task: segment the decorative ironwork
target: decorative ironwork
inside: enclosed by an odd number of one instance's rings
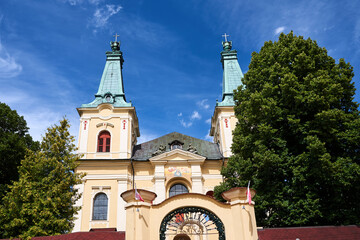
[[[208,210],[202,208],[196,207],[185,207],[176,209],[169,213],[162,221],[160,228],[160,240],[166,240],[166,235],[176,235],[180,234],[193,235],[201,235],[218,234],[219,240],[225,240],[225,229],[223,224],[221,220],[213,213]]]

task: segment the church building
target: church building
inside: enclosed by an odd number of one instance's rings
[[[223,69],[222,102],[217,102],[211,121],[210,135],[214,137],[214,143],[175,132],[170,133],[150,141],[138,144],[137,140],[141,133],[135,106],[126,100],[122,73],[124,60],[119,41],[111,42],[111,51],[106,52],[106,62],[97,93],[93,101],[82,105],[77,110],[80,116],[80,124],[78,149],[82,157],[76,171],[86,174],[81,184],[77,186],[82,195],[75,205],[82,207],[77,215],[73,232],[86,232],[104,229],[112,229],[125,234],[126,240],[158,239],[163,240],[225,240],[258,239],[254,208],[254,202],[247,201],[247,188],[235,188],[223,193],[226,204],[213,199],[213,188],[223,181],[220,171],[231,155],[232,133],[236,124],[234,109],[233,91],[241,84],[242,72],[237,59],[237,51],[232,49],[232,42],[225,40],[221,54],[221,61]],[[251,196],[255,196],[255,191],[251,189]]]

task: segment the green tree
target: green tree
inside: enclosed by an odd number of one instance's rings
[[[26,122],[23,117],[18,115],[16,111],[11,109],[8,105],[0,102],[0,205],[2,198],[5,194],[8,188],[8,185],[13,181],[18,180],[18,167],[21,161],[24,157],[27,149],[37,150],[39,146],[39,142],[34,142],[31,137],[28,133],[28,129]]]
[[[28,150],[25,159],[21,161],[21,165],[19,168],[19,180],[10,186],[10,190],[3,199],[3,205],[0,209],[0,232],[2,232],[4,237],[12,237],[29,238],[35,236],[40,236],[62,234],[69,232],[73,226],[74,215],[79,209],[74,206],[75,201],[79,199],[80,195],[74,185],[81,183],[81,176],[74,172],[79,156],[73,152],[77,149],[73,143],[74,139],[69,133],[69,127],[68,120],[64,119],[59,124],[48,129],[40,145],[40,151],[34,151]]]
[[[315,41],[298,36],[291,32],[287,35],[281,34],[277,42],[265,42],[259,53],[253,52],[248,72],[244,75],[243,86],[239,87],[235,95],[236,102],[235,111],[238,121],[234,134],[232,149],[234,155],[230,158],[226,167],[222,171],[226,181],[214,191],[217,198],[221,198],[221,192],[234,186],[245,186],[250,179],[253,187],[257,192],[255,207],[258,225],[271,227],[284,226],[360,224],[360,121],[358,105],[353,99],[355,92],[354,84],[351,82],[354,75],[352,66],[341,58],[337,64],[332,57],[328,56],[325,48],[319,47]]]

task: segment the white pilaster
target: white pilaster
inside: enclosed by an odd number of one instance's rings
[[[224,143],[223,156],[225,157],[229,157],[233,154],[231,153],[232,137],[232,132],[230,122],[230,116],[223,116],[220,118],[222,129],[223,129],[224,139],[223,138]]]
[[[74,227],[72,232],[79,232],[81,229],[81,222],[82,214],[83,198],[84,186],[84,182],[82,182],[82,183],[75,186],[76,189],[78,189],[78,193],[82,194],[80,198],[81,199],[78,199],[74,205],[76,207],[81,207],[81,208],[74,217],[75,217],[74,223]]]
[[[120,158],[127,159],[128,157],[128,148],[129,128],[129,118],[120,118],[121,122],[120,133],[120,145],[119,147],[120,151],[120,155],[119,153]]]
[[[81,118],[80,123],[80,130],[79,147],[79,153],[84,154],[87,152],[88,134],[89,131],[88,131],[90,123],[90,118]],[[86,157],[85,155],[84,157]]]
[[[198,193],[202,194],[203,192],[203,187],[202,176],[200,164],[192,164],[191,167],[192,176],[191,174],[192,184],[192,192],[194,193]]]
[[[165,182],[165,178],[164,165],[160,164],[161,165],[155,165],[155,172],[154,176],[155,186],[155,193],[157,194],[157,198],[154,201],[156,204],[161,202],[165,200],[166,195]]]
[[[118,185],[117,204],[117,231],[125,231],[126,229],[126,214],[125,205],[126,203],[120,196],[123,192],[127,190],[127,179],[123,179],[125,180],[118,180]]]

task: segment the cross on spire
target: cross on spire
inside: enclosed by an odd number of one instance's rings
[[[225,37],[225,42],[227,42],[227,37],[231,35],[227,35],[226,32],[223,36],[222,34],[222,37]]]
[[[117,42],[117,37],[121,36],[116,33],[116,34],[112,36],[115,37],[115,42]]]

